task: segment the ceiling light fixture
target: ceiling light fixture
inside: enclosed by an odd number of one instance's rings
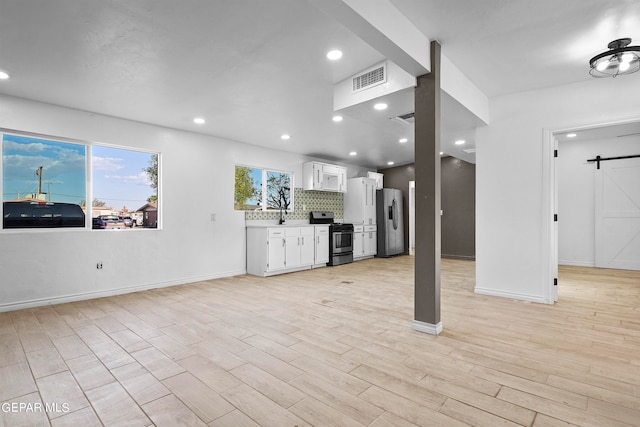
[[[357,154],[357,152],[353,151],[349,152],[349,155],[352,156],[356,156]]]
[[[389,161],[388,160],[387,165],[394,165],[394,162],[393,161]]]
[[[205,123],[206,122],[204,118],[198,117],[197,117],[193,119],[193,122],[200,125]]]
[[[574,138],[578,135],[575,133],[570,133],[565,136],[568,138]]]
[[[9,74],[3,71],[0,71],[0,80],[4,80],[9,79]]]
[[[593,57],[589,62],[591,75],[596,78],[609,77],[615,77],[619,75],[630,74],[640,70],[640,46],[628,46],[632,42],[631,38],[623,38],[612,41],[608,45],[608,50]]]
[[[374,105],[374,109],[379,110],[384,110],[389,106],[385,103],[378,103]]]
[[[337,60],[341,58],[343,54],[342,51],[338,50],[331,50],[326,55],[328,59],[333,60]]]
[[[283,134],[281,137],[282,140],[288,140],[290,139],[290,135],[286,134]]]
[[[440,156],[444,155],[444,152],[441,151],[439,154],[440,154]]]
[[[398,140],[400,141],[398,142],[403,143],[405,143],[409,140],[406,138],[402,138]]]
[[[332,120],[335,122],[341,122],[343,119],[343,117],[339,115],[335,115],[337,116],[333,116]]]
[[[465,140],[457,140],[456,142],[455,140],[455,145],[461,145],[465,144]]]

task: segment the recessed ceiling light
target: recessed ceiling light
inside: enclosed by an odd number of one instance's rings
[[[378,103],[374,105],[374,109],[379,110],[384,110],[389,106],[385,103]]]
[[[443,154],[444,156],[444,152],[440,151],[442,152],[438,153],[442,156]]]
[[[0,80],[4,80],[9,79],[9,74],[3,71],[0,71]]]
[[[455,145],[461,145],[465,144],[465,140],[457,140],[456,142],[455,140]]]
[[[335,122],[341,122],[343,119],[343,117],[339,115],[334,115],[336,116],[333,116],[332,120]]]
[[[351,156],[354,156],[358,154],[356,153],[358,152],[353,151],[349,152],[350,157]]]
[[[290,135],[286,134],[283,134],[281,137],[282,140],[288,140],[290,139]]]
[[[570,133],[565,136],[568,138],[574,138],[578,135],[574,133]]]
[[[197,117],[193,119],[193,122],[197,124],[201,124],[200,125],[205,123],[206,122],[204,118],[198,117]]]
[[[398,140],[400,141],[398,142],[403,143],[405,143],[409,140],[406,138],[402,138]]]
[[[343,54],[342,51],[338,50],[332,50],[327,53],[327,58],[331,60],[336,60],[341,58]]]
[[[395,163],[393,161],[389,161],[388,160],[387,165],[392,165]]]

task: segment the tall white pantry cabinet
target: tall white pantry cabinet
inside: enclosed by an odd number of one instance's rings
[[[376,200],[376,194],[377,184],[376,179],[360,177],[347,180],[347,192],[344,197],[344,218],[345,222],[354,223],[354,245],[353,252],[354,260],[374,256],[377,252]]]

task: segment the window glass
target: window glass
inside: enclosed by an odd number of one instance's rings
[[[234,205],[234,210],[255,210],[259,211],[276,210],[281,210],[293,211],[293,187],[292,174],[289,172],[285,172],[245,166],[236,166],[235,171],[235,182]]]
[[[118,228],[130,229],[137,228],[157,228],[158,220],[158,154],[103,146],[92,146],[92,153],[92,217],[103,219],[104,225],[99,221],[93,221],[93,229]]]
[[[291,174],[284,172],[266,171],[266,206],[267,210],[289,210],[293,207],[292,203],[291,178]]]
[[[234,210],[261,210],[262,202],[262,169],[243,166],[236,166],[235,173]]]
[[[2,134],[2,188],[3,210],[3,228],[38,228],[85,227],[84,212],[81,206],[86,197],[86,146],[72,143],[20,135]]]

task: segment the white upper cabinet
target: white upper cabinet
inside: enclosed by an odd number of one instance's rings
[[[351,222],[355,224],[376,225],[376,183],[374,179],[361,177],[359,178],[352,178],[347,181],[347,192],[344,197],[344,218],[345,222]]]
[[[347,180],[347,171],[345,167],[318,162],[308,162],[303,164],[303,190],[318,190],[323,191],[346,192]]]
[[[378,189],[382,189],[383,187],[383,177],[384,175],[380,173],[370,171],[368,172],[367,173],[367,177],[375,180],[376,182],[376,188]]]

